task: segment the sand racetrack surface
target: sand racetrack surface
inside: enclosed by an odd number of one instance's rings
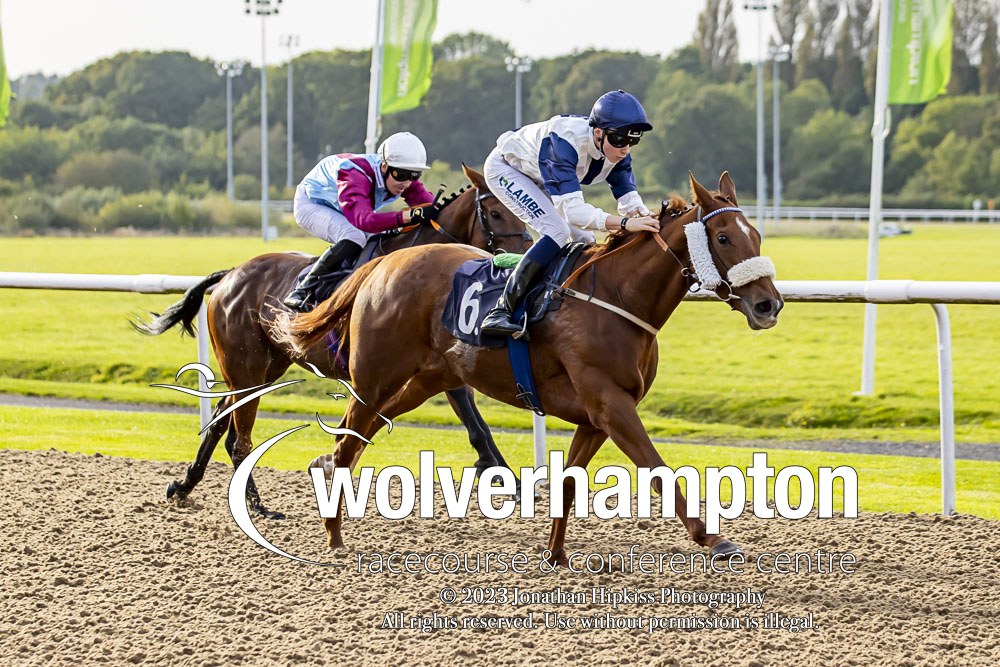
[[[348,564],[341,568],[308,565],[281,557],[252,542],[235,524],[226,501],[231,468],[212,463],[203,482],[183,504],[164,499],[166,483],[183,475],[184,464],[49,452],[0,451],[0,483],[6,503],[0,515],[3,585],[0,594],[0,664],[160,663],[165,664],[273,664],[624,663],[744,665],[915,664],[996,665],[1000,659],[1000,522],[968,516],[865,514],[856,519],[763,520],[746,513],[722,529],[748,553],[743,573],[681,572],[539,572],[540,555],[548,537],[549,519],[485,520],[474,506],[466,519],[446,519],[438,490],[438,519],[387,520],[370,508],[368,518],[345,522],[346,552],[328,553],[308,474],[258,468],[254,473],[268,506],[288,513],[286,521],[255,520],[262,533],[275,545],[302,558]],[[680,560],[704,551],[688,539],[678,519],[570,519],[567,552],[622,553],[676,554]],[[454,553],[459,554],[524,553],[527,573],[357,573],[357,553]],[[817,573],[815,550],[854,554],[856,572]],[[772,573],[777,553],[813,553],[813,573]],[[734,608],[735,594],[748,591],[764,600]],[[634,628],[586,628],[583,621],[615,625],[639,624]],[[441,627],[429,633],[409,626],[436,622]],[[496,603],[503,596],[519,595],[517,606]],[[681,622],[727,627],[669,628]],[[712,609],[707,594],[715,594],[721,605]],[[442,602],[452,588],[458,601]],[[631,594],[614,608],[612,598]]]

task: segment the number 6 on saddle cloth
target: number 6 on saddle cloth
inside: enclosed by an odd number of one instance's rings
[[[519,397],[525,403],[525,407],[540,415],[545,415],[535,389],[529,361],[527,343],[523,340],[507,337],[481,334],[481,325],[491,305],[497,302],[497,293],[502,290],[513,267],[501,268],[495,264],[518,256],[509,254],[490,258],[470,260],[461,265],[453,277],[452,284],[441,319],[443,325],[459,340],[471,345],[495,348],[507,346]],[[583,243],[572,243],[562,248],[555,261],[551,263],[540,281],[517,307],[513,314],[517,322],[526,316],[528,325],[543,319],[548,311],[560,309],[563,298],[558,287],[571,271],[579,255],[588,246]]]

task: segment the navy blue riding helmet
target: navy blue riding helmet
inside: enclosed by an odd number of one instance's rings
[[[601,96],[595,103],[589,117],[589,126],[610,130],[623,129],[631,132],[641,132],[650,131],[654,128],[647,120],[644,110],[640,102],[632,95],[622,90],[608,92]]]

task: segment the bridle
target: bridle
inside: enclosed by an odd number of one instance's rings
[[[723,301],[741,301],[740,297],[733,292],[733,287],[739,287],[761,277],[768,276],[774,279],[774,267],[769,257],[757,256],[740,262],[732,267],[726,267],[708,237],[706,221],[721,213],[728,212],[743,213],[742,209],[734,206],[722,207],[702,216],[702,207],[697,206],[695,221],[685,224],[684,230],[688,243],[689,265],[685,265],[658,233],[650,233],[664,252],[670,254],[680,267],[682,275],[688,283],[688,291],[697,291],[702,287],[712,290]],[[595,263],[639,242],[643,236],[637,233],[634,238],[613,250],[590,259],[571,274],[558,289],[561,293],[589,302],[616,313],[655,336],[658,330],[650,324],[619,307],[594,297],[593,292],[594,283],[592,271],[591,293],[586,295],[569,288],[569,284],[587,268],[593,269]],[[719,296],[716,289],[724,283],[728,293],[726,297]],[[723,267],[729,280],[723,279],[719,273],[719,265]],[[732,277],[735,270],[738,278]]]
[[[494,232],[490,225],[482,205],[482,201],[491,197],[496,198],[493,193],[488,191],[481,194],[478,188],[475,188],[476,198],[475,220],[478,222],[487,240],[487,247],[492,254],[497,254],[502,251],[494,244],[494,239],[498,237],[510,237],[517,236],[521,238],[523,242],[529,242],[532,240],[530,234],[525,230],[518,232]]]

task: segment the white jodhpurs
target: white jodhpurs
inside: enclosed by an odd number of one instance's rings
[[[551,198],[530,178],[514,168],[504,160],[498,149],[494,149],[488,157],[484,166],[484,175],[491,192],[522,221],[540,234],[549,237],[563,247],[571,240],[592,243],[595,238],[591,232],[573,227],[559,214]]]
[[[366,244],[368,235],[350,223],[344,215],[335,209],[316,203],[309,198],[303,186],[299,185],[296,189],[293,205],[293,213],[295,221],[299,226],[310,234],[333,244],[346,239],[362,247]]]

